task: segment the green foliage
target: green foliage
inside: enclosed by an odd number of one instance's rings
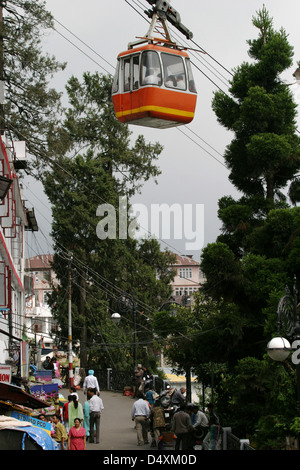
[[[174,258],[167,252],[162,253],[156,240],[139,240],[127,232],[125,237],[118,231],[122,219],[126,230],[132,221],[129,213],[130,205],[129,197],[138,190],[143,182],[159,173],[155,161],[161,151],[160,144],[147,144],[141,135],[132,145],[128,127],[120,123],[115,117],[111,100],[111,79],[96,73],[92,75],[85,73],[81,82],[73,76],[69,81],[67,88],[70,104],[64,120],[58,129],[53,125],[51,137],[52,148],[57,148],[58,152],[53,167],[45,173],[43,180],[46,193],[52,205],[53,224],[52,233],[55,249],[54,268],[60,284],[56,297],[52,299],[53,312],[61,327],[61,341],[67,337],[66,294],[67,287],[68,252],[72,252],[72,321],[74,325],[73,339],[80,341],[80,358],[83,365],[89,364],[104,368],[113,366],[133,370],[133,307],[122,315],[122,326],[116,327],[110,319],[111,313],[118,311],[117,299],[122,295],[135,296],[137,316],[137,343],[138,359],[150,365],[156,346],[150,326],[152,312],[159,304],[159,298],[168,298],[170,294],[170,281],[174,274],[167,269]],[[115,237],[99,238],[98,227],[99,223],[98,208],[113,209],[114,217]],[[126,198],[123,203],[119,200],[121,196]]]
[[[26,140],[27,147],[31,155],[35,157],[35,166],[40,168],[48,164],[51,153],[48,143],[48,134],[53,122],[59,120],[61,94],[54,89],[49,87],[49,82],[53,75],[64,68],[65,64],[59,63],[55,58],[42,53],[42,40],[43,32],[53,28],[53,17],[45,8],[45,2],[41,0],[9,0],[2,3],[4,20],[2,25],[3,44],[0,40],[0,52],[3,45],[4,75],[6,103],[4,119],[15,140]]]
[[[292,65],[293,49],[289,44],[286,33],[282,30],[278,32],[274,31],[268,12],[263,8],[253,22],[260,32],[258,39],[249,42],[249,56],[255,60],[251,63],[244,63],[235,70],[230,89],[231,97],[221,92],[216,92],[212,105],[219,122],[228,129],[234,132],[235,138],[228,146],[225,154],[225,158],[231,172],[230,179],[237,188],[249,196],[265,195],[268,200],[273,201],[278,190],[285,187],[287,183],[293,179],[300,165],[299,148],[299,137],[296,131],[296,106],[290,89],[280,82],[280,74]]]
[[[276,32],[267,10],[263,8],[252,21],[259,31],[258,39],[248,41],[251,63],[242,63],[234,72],[230,90],[231,96],[216,92],[212,105],[219,122],[235,135],[225,152],[225,159],[230,171],[230,180],[243,195],[236,201],[229,195],[220,199],[218,215],[222,222],[222,233],[215,243],[209,244],[202,252],[201,267],[207,279],[203,289],[218,303],[218,311],[210,313],[201,324],[203,329],[210,332],[197,343],[199,356],[206,354],[206,362],[224,363],[227,367],[218,377],[216,384],[217,407],[223,424],[232,427],[236,435],[255,438],[257,448],[264,449],[284,448],[286,435],[297,434],[299,423],[295,420],[296,378],[293,364],[288,360],[283,364],[273,362],[264,356],[267,343],[276,332],[277,326],[276,310],[286,285],[290,286],[295,273],[299,282],[300,231],[299,207],[288,207],[286,196],[282,192],[290,182],[289,196],[293,204],[297,202],[300,141],[296,131],[296,106],[289,88],[280,81],[280,74],[292,65],[293,50],[284,31]]]

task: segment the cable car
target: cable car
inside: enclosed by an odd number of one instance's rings
[[[181,25],[178,13],[170,7],[169,2],[156,2],[164,5],[164,15],[160,16],[160,10],[156,7],[155,11],[149,12],[152,17],[152,23],[146,36],[139,41],[129,44],[128,49],[118,55],[117,66],[112,88],[112,99],[117,119],[124,123],[163,129],[188,124],[193,120],[196,106],[197,96],[190,60],[187,52],[178,47],[171,39],[166,23],[169,13],[173,20],[172,24],[179,25],[180,30],[185,30],[187,35],[192,34]],[[152,33],[158,19],[162,22],[167,36],[162,40],[153,37]],[[176,16],[176,21],[174,21],[174,11]]]

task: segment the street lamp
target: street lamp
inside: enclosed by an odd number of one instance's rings
[[[112,321],[117,324],[119,324],[121,320],[121,315],[118,313],[113,313],[111,316]]]
[[[274,338],[268,343],[267,348],[268,355],[274,360],[279,361],[284,361],[293,349],[297,349],[300,343],[300,325],[298,311],[298,294],[296,280],[296,276],[294,276],[293,290],[292,294],[286,286],[286,293],[279,301],[277,309],[277,328],[278,336]],[[297,386],[297,414],[300,415],[300,360],[295,360],[292,355],[292,361],[296,364]],[[281,332],[284,332],[288,339],[282,337]],[[290,343],[288,340],[292,341],[292,347]]]
[[[135,295],[126,295],[128,294],[120,296],[117,300],[116,303],[117,310],[123,313],[132,313],[133,317],[134,326],[133,341],[134,349],[133,353],[134,361],[134,370],[136,369],[137,363],[136,339],[136,310]],[[114,323],[119,324],[121,320],[121,315],[116,312],[112,314],[111,318]]]

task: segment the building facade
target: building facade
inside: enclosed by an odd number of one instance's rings
[[[183,305],[186,301],[186,305],[192,303],[193,294],[197,292],[204,281],[203,275],[200,269],[200,263],[194,260],[192,256],[181,256],[176,254],[176,262],[171,267],[176,273],[174,280],[171,284],[173,289],[172,296],[176,302]]]
[[[51,265],[53,258],[52,254],[45,254],[26,259],[26,271],[31,280],[33,288],[32,295],[28,296],[26,300],[26,316],[25,320],[26,334],[29,338],[41,344],[44,349],[53,349],[53,335],[57,330],[57,324],[53,319],[50,308],[48,304],[48,296],[57,285],[57,280]]]
[[[25,372],[28,365],[28,360],[26,356],[28,349],[23,339],[25,312],[25,297],[31,288],[30,280],[25,276],[25,259],[24,234],[26,230],[38,231],[33,209],[27,209],[22,198],[22,190],[19,180],[17,171],[23,169],[26,164],[26,149],[25,142],[10,142],[5,135],[0,135],[0,142],[0,364],[10,364],[17,367],[19,373]]]

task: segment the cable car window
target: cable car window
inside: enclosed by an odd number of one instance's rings
[[[194,93],[197,93],[194,79],[191,65],[190,60],[191,59],[186,59],[186,64],[188,75],[189,90]]]
[[[130,67],[130,58],[128,58],[124,60],[124,91],[130,91],[130,82],[131,78]]]
[[[135,90],[139,88],[139,55],[135,55],[133,58],[133,90]]]
[[[165,85],[168,87],[173,88],[179,89],[186,90],[186,75],[185,71],[184,64],[182,57],[176,55],[161,53],[163,65]]]
[[[142,55],[141,66],[141,85],[154,85],[161,86],[162,80],[161,68],[158,54],[154,51],[144,51]]]
[[[115,73],[112,86],[112,93],[117,93],[119,89],[119,75],[120,63],[118,60]]]

